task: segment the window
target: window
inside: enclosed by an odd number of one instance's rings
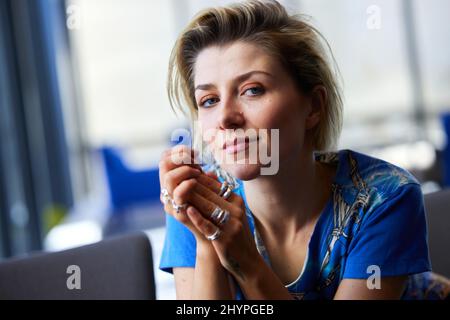
[[[172,1],[122,0],[74,0],[67,3],[73,18],[81,19],[70,32],[72,41],[83,102],[83,108],[88,144],[94,147],[110,143],[127,146],[140,145],[149,145],[161,143],[167,136],[172,128],[182,124],[182,118],[178,119],[172,114],[166,95],[166,72],[171,48],[176,36],[174,24],[176,9]]]

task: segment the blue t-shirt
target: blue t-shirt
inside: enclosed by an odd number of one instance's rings
[[[342,150],[338,152],[315,153],[316,161],[336,166],[336,173],[332,186],[332,193],[317,222],[308,245],[307,255],[303,267],[296,280],[285,286],[295,299],[333,299],[341,280],[345,278],[358,279],[366,279],[379,270],[382,277],[420,274],[431,270],[427,244],[427,231],[422,192],[419,183],[410,173],[385,161],[349,150]],[[169,272],[175,267],[194,267],[196,256],[196,241],[191,232],[183,225],[167,214],[167,232],[159,269]],[[270,260],[262,240],[255,228],[254,216],[246,205],[249,224],[259,252],[270,267]],[[242,182],[238,180],[238,187],[234,192],[241,196],[247,204]],[[403,298],[412,298],[407,292],[413,290],[410,280]],[[243,298],[238,287],[237,298]]]

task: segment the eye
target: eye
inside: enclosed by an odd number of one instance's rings
[[[252,87],[244,91],[244,94],[248,96],[257,96],[263,94],[265,92],[264,88],[260,87]]]
[[[219,101],[219,99],[217,98],[210,98],[206,99],[201,102],[200,102],[199,106],[203,107],[204,108],[208,108],[210,107]]]

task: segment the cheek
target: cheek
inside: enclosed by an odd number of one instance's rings
[[[217,138],[217,130],[215,124],[215,119],[212,112],[201,112],[201,110],[198,114],[198,124],[199,124],[203,141],[209,145],[215,142]]]
[[[264,111],[259,112],[256,117],[260,118],[260,123],[264,125],[264,128],[273,129],[280,129],[280,134],[283,132],[289,133],[290,132],[297,131],[300,127],[304,128],[304,122],[305,118],[301,111],[301,105],[295,97],[292,99],[284,99],[280,97],[275,97],[267,100],[264,104]]]
[[[262,129],[280,129],[280,127],[284,122],[284,118],[287,117],[285,108],[280,100],[275,97],[269,97],[271,98],[266,98],[261,101],[254,102],[251,108],[247,109],[251,112],[247,112],[247,120],[251,123],[251,127]]]
[[[199,124],[203,130],[203,131],[208,130],[212,128],[214,128],[214,119],[211,112],[205,112],[199,111],[198,113],[198,117],[197,119]]]
[[[266,115],[267,117],[264,121],[269,129],[279,129],[279,155],[283,158],[290,154],[303,145],[305,130],[305,116],[302,112],[302,101],[299,101],[297,97],[292,99],[293,100],[283,99],[278,100],[274,99],[267,111]]]

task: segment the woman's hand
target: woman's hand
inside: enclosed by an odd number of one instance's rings
[[[195,151],[184,145],[179,145],[163,152],[159,164],[159,170],[160,186],[161,190],[167,190],[169,196],[172,201],[165,203],[162,194],[160,199],[164,206],[165,212],[170,215],[183,224],[194,234],[198,244],[205,245],[212,248],[211,244],[199,230],[194,226],[189,218],[186,214],[186,209],[182,209],[178,211],[174,208],[174,204],[179,205],[187,204],[188,195],[192,192],[195,182],[194,180],[202,176],[204,177],[198,181],[203,182],[206,187],[212,179],[217,179],[214,173],[203,173],[195,158]]]
[[[176,212],[171,203],[165,204],[165,211],[187,227],[194,235],[197,241],[197,245],[204,247],[209,247],[213,246],[222,265],[226,269],[234,276],[243,279],[247,272],[252,272],[252,265],[261,258],[258,252],[250,230],[245,212],[244,200],[233,192],[227,200],[219,196],[221,185],[213,173],[203,174],[199,165],[185,163],[194,163],[194,151],[184,146],[177,146],[165,152],[160,160],[160,176],[161,188],[165,188],[175,203],[179,205],[187,204],[187,209]],[[220,208],[229,212],[229,219],[221,226],[210,217],[216,207]],[[220,236],[213,241],[207,240],[207,236],[214,234],[220,227]]]
[[[200,166],[196,164],[194,150],[182,145],[179,145],[163,152],[159,164],[159,177],[161,190],[167,190],[171,199],[174,197],[175,189],[177,189],[177,194],[181,192],[185,188],[185,184],[183,184],[183,188],[179,188],[180,184],[185,181],[196,178],[202,173]],[[177,213],[173,206],[173,202],[165,202],[161,195],[161,201],[164,205],[165,212],[170,215],[183,224],[198,238],[203,237],[193,225],[183,210]],[[179,205],[184,204],[179,199],[175,203]]]
[[[245,206],[243,199],[233,192],[227,200],[218,195],[221,188],[221,183],[211,177],[202,174],[196,178],[183,182],[190,185],[189,192],[183,195],[187,198],[178,198],[181,203],[187,202],[190,204],[186,212],[192,224],[205,238],[216,234],[219,227],[220,232],[218,237],[211,241],[214,250],[217,255],[221,265],[236,279],[246,299],[278,299],[289,300],[293,298],[284,285],[273,271],[266,263],[258,251],[247,220]],[[222,224],[210,214],[218,207],[229,212],[229,219]]]
[[[172,216],[187,227],[193,234],[196,239],[197,249],[195,268],[192,270],[176,270],[180,268],[174,268],[175,280],[177,284],[177,292],[180,285],[183,289],[182,296],[194,299],[232,299],[234,296],[235,289],[228,273],[223,267],[211,242],[207,240],[203,234],[194,226],[189,218],[186,214],[186,210],[174,210],[173,205],[181,205],[187,203],[188,195],[193,192],[193,181],[197,180],[205,182],[218,178],[213,174],[209,173],[203,174],[199,165],[195,165],[194,151],[184,146],[177,146],[163,153],[159,166],[161,190],[166,190],[169,198],[166,202],[162,196],[161,201],[165,204],[164,208],[166,213]]]
[[[180,186],[185,185],[188,192],[180,193],[175,190],[174,198],[176,202],[189,203],[186,213],[194,227],[202,234],[204,239],[216,233],[219,227],[220,232],[218,238],[211,242],[218,256],[223,267],[229,271],[235,277],[244,280],[248,274],[253,273],[253,267],[256,263],[260,263],[263,260],[258,252],[251,232],[247,220],[244,201],[241,197],[231,192],[230,197],[226,200],[219,195],[222,184],[213,177],[202,174],[197,177],[183,182]],[[229,213],[229,218],[222,224],[212,217],[211,214],[217,207]]]

